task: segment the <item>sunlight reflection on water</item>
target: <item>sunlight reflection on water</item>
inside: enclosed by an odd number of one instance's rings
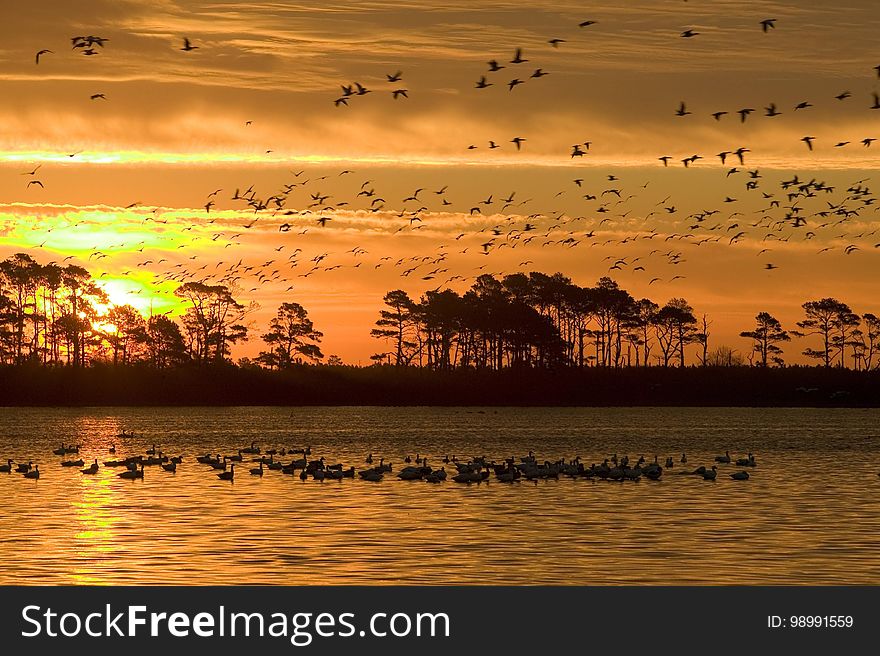
[[[392,583],[621,584],[880,583],[880,477],[880,411],[828,409],[649,409],[291,408],[157,408],[1,409],[0,414],[0,458],[40,463],[41,480],[26,480],[19,474],[0,474],[0,584],[347,584]],[[365,455],[384,456],[399,472],[404,456],[428,455],[437,467],[444,456],[504,458],[534,450],[541,459],[581,457],[589,464],[612,455],[675,457],[675,467],[658,482],[616,483],[578,479],[508,485],[407,482],[388,475],[381,484],[354,480],[315,482],[267,470],[262,478],[247,475],[248,461],[237,467],[234,483],[219,480],[212,469],[194,462],[204,452],[231,454],[254,441],[264,448],[312,448],[312,456],[363,468]],[[52,451],[63,442],[81,443],[85,465],[144,452],[154,444],[168,455],[185,455],[175,475],[151,466],[142,481],[126,481],[104,466],[94,477],[60,465]],[[722,465],[716,483],[677,474],[681,452],[687,452],[689,470],[727,450],[735,456],[754,450],[760,464],[746,483],[728,479],[735,466]],[[137,432],[138,438],[116,438],[122,427]]]

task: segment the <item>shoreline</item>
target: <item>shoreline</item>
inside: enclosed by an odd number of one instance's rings
[[[455,407],[781,407],[837,407],[864,408],[880,407],[880,371],[862,372],[814,367],[767,369],[743,367],[701,368],[667,368],[524,370],[481,371],[463,370],[444,372],[389,367],[301,366],[282,371],[228,367],[161,369],[101,366],[79,368],[0,367],[0,407],[87,407],[91,406],[168,407],[298,406]]]

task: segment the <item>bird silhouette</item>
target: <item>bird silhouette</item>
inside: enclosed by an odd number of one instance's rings
[[[183,51],[188,52],[199,48],[199,46],[193,46],[189,39],[185,37],[183,45],[180,49]]]

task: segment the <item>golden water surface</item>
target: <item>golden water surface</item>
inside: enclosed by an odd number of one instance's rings
[[[16,473],[0,474],[0,584],[835,584],[880,583],[880,411],[835,409],[666,409],[244,408],[172,408],[0,409],[0,459],[39,463],[42,478],[31,481]],[[580,456],[587,464],[617,455],[674,457],[675,466],[659,480],[620,483],[563,478],[532,483],[432,484],[395,478],[405,456],[427,455],[436,468],[445,456],[503,458],[526,455],[532,449],[541,461]],[[392,461],[395,472],[377,484],[354,479],[318,482],[269,470],[262,478],[249,475],[250,462],[238,465],[234,482],[219,480],[214,470],[194,460],[204,452],[231,454],[254,441],[263,449],[311,447],[311,457],[363,468],[366,455]],[[79,443],[86,464],[142,453],[153,445],[167,454],[185,456],[175,474],[148,466],[144,480],[124,481],[106,466],[92,477],[60,465],[61,457],[51,454],[62,443]],[[720,465],[716,482],[675,473],[706,464],[728,449],[735,458],[753,450],[759,463],[748,482],[730,480],[734,465]],[[123,428],[138,433],[136,438],[116,437]],[[686,467],[678,462],[683,451],[689,456]]]

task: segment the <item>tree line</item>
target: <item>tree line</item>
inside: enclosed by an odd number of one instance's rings
[[[34,365],[84,367],[97,362],[107,362],[117,365],[143,364],[161,369],[185,365],[230,364],[232,346],[248,339],[250,330],[246,318],[258,308],[255,304],[245,305],[235,298],[236,290],[228,286],[189,282],[180,285],[173,293],[187,305],[184,313],[178,321],[164,314],[144,315],[131,305],[113,305],[105,292],[89,271],[79,265],[40,264],[27,254],[18,253],[0,262],[0,363],[8,365]],[[323,355],[318,344],[322,336],[314,327],[305,309],[297,303],[283,303],[261,339],[268,347],[254,360],[257,365],[273,368],[283,368],[297,362],[322,360]]]
[[[751,343],[746,356],[725,345],[710,348],[711,322],[705,314],[698,315],[684,298],[672,298],[662,306],[650,299],[635,297],[606,276],[593,286],[581,287],[563,275],[534,272],[503,276],[481,275],[463,295],[449,289],[428,291],[415,301],[403,290],[389,291],[371,334],[386,347],[371,357],[375,363],[443,371],[465,369],[553,368],[675,366],[785,366],[784,347],[794,339],[811,339],[803,354],[823,366],[870,370],[880,367],[880,321],[873,313],[855,314],[846,303],[830,298],[803,303],[804,318],[789,330],[767,312],[757,313],[754,326],[739,333]],[[20,252],[0,262],[0,364],[85,367],[98,362],[164,368],[233,363],[233,347],[252,338],[256,305],[239,302],[236,287],[185,281],[174,292],[186,309],[179,318],[150,313],[147,317],[130,305],[113,305],[92,273],[80,265],[41,264]],[[305,363],[342,364],[337,356],[326,358],[321,350],[322,332],[317,330],[303,305],[284,301],[259,337],[265,347],[254,359],[240,359],[237,364],[278,370]]]
[[[880,367],[880,320],[871,312],[858,316],[843,302],[829,298],[803,303],[804,318],[788,331],[768,312],[757,313],[754,327],[739,334],[752,342],[746,356],[725,345],[710,349],[711,322],[705,314],[698,315],[684,298],[672,298],[662,306],[649,298],[636,298],[608,277],[601,277],[594,286],[581,287],[559,272],[552,275],[537,272],[506,275],[500,280],[489,274],[478,277],[472,287],[462,295],[448,289],[427,292],[416,302],[403,289],[388,292],[372,335],[389,348],[372,356],[374,361],[402,367],[415,366],[441,370],[472,367],[498,370],[511,367],[593,367],[687,366],[686,352],[693,352],[696,364],[704,366],[784,366],[784,345],[794,338],[819,337],[820,347],[807,347],[802,353],[822,365],[868,370]]]

